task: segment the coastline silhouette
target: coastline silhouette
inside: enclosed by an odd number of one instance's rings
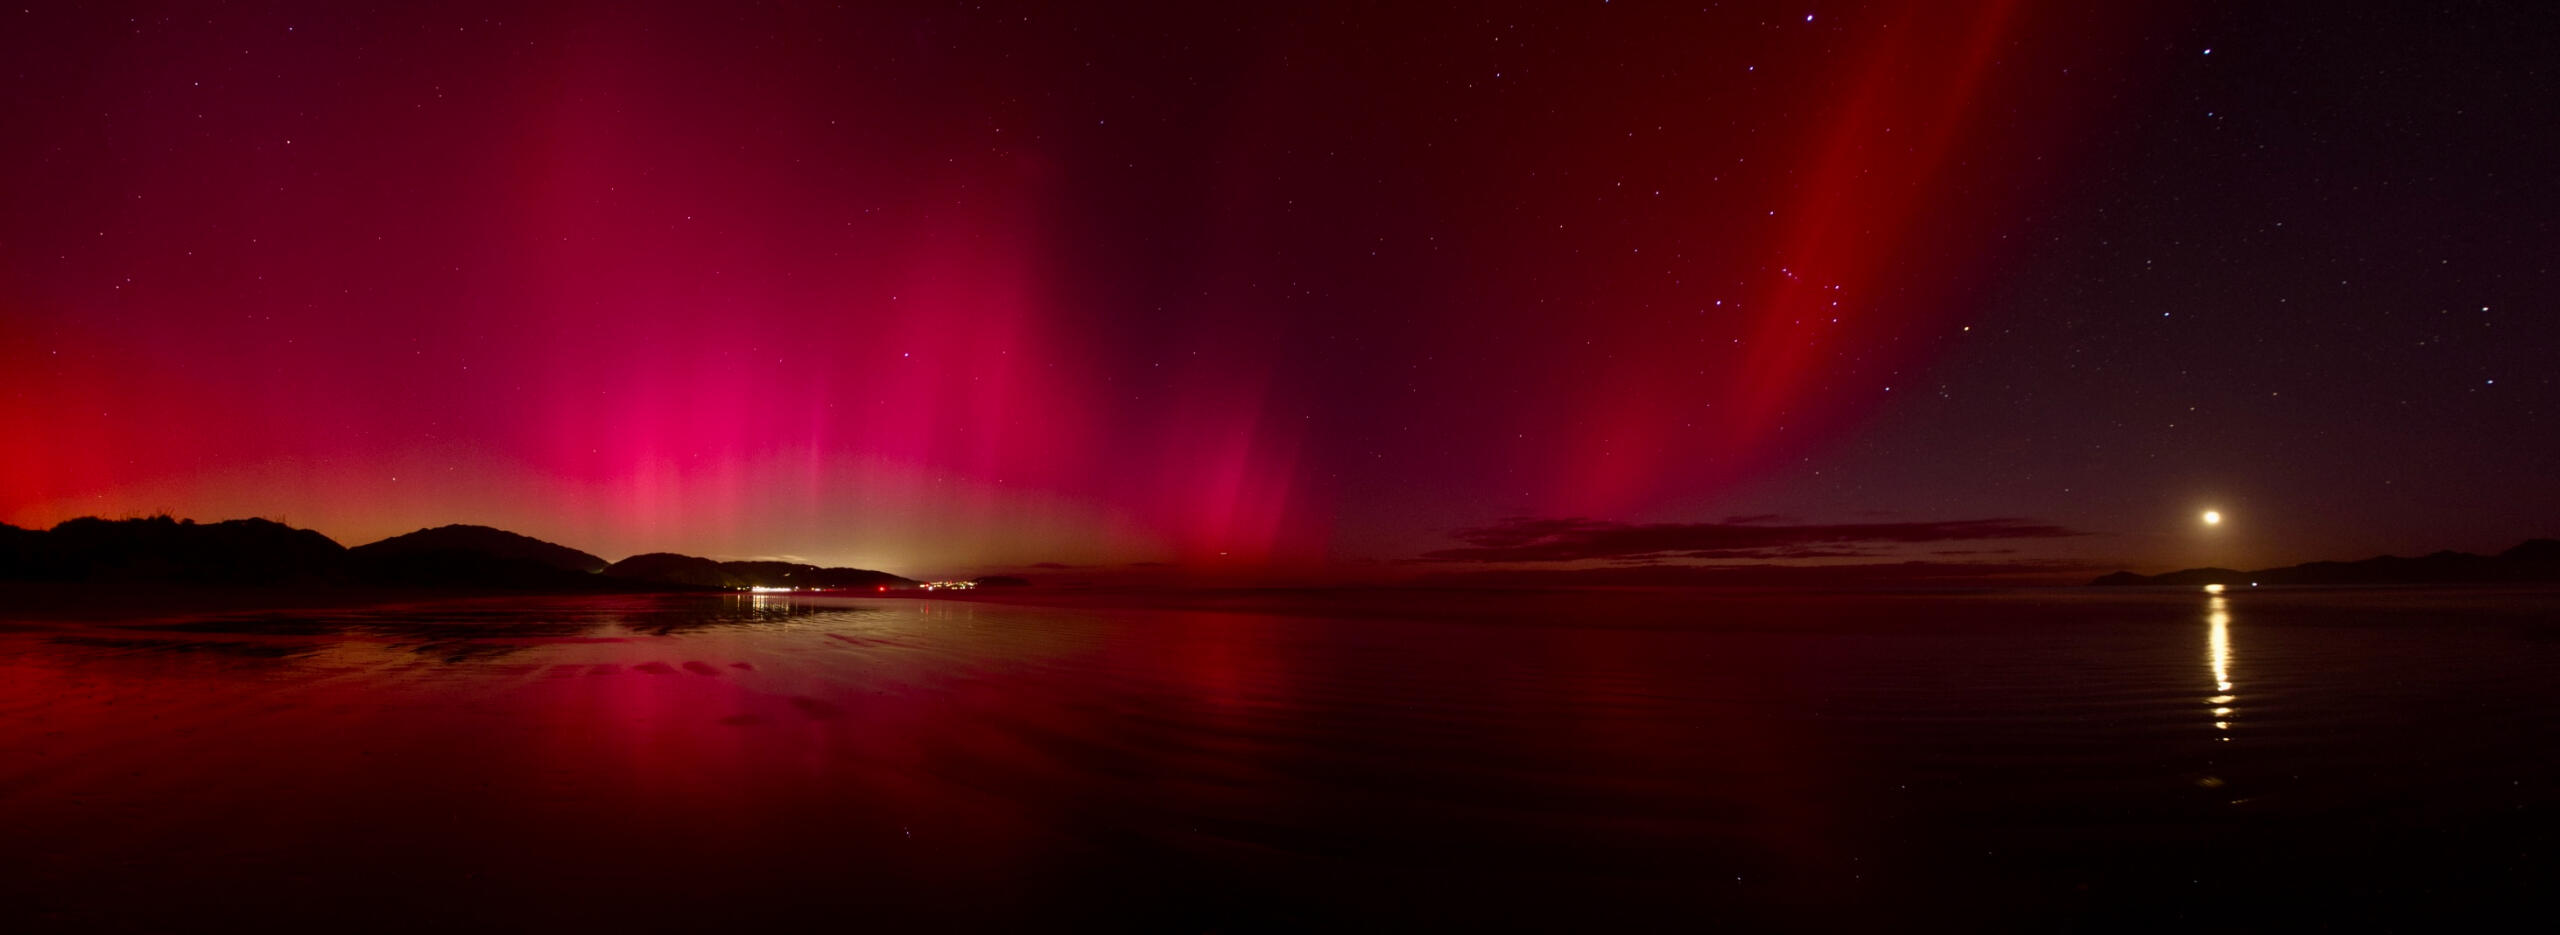
[[[767,560],[720,560],[668,552],[643,553],[612,562],[574,548],[487,526],[449,523],[347,548],[321,533],[266,519],[238,519],[204,523],[161,515],[129,519],[75,518],[41,531],[0,524],[0,582],[225,588],[312,588],[569,593],[733,590],[752,588],[863,590],[915,588],[919,581],[884,571]],[[1426,573],[1407,583],[1424,586],[1565,588],[1594,587],[1934,585],[1966,582],[1990,572],[2030,571],[2036,566],[1908,562],[1873,565],[1669,565],[1592,569],[1521,569]],[[2147,576],[2120,570],[2089,581],[2094,586],[2472,584],[2560,582],[2560,539],[2535,538],[2491,556],[2445,550],[2414,558],[2384,555],[2357,561],[2322,561],[2252,571],[2207,566]],[[995,574],[973,579],[980,587],[1019,588],[1033,583],[1017,575]]]
[[[2186,569],[2151,576],[2120,571],[2101,576],[2090,583],[2097,586],[2200,585],[2347,585],[2537,583],[2560,582],[2560,539],[2535,538],[2492,556],[2446,550],[2414,558],[2386,555],[2355,561],[2322,561],[2251,571],[2212,567]]]
[[[723,561],[654,552],[613,563],[577,549],[490,527],[456,524],[416,531],[349,548],[320,533],[265,519],[239,519],[208,523],[163,516],[114,520],[84,516],[41,531],[0,524],[0,581],[37,584],[259,588],[380,589],[567,593],[726,590],[754,587],[861,589],[914,586],[915,581],[887,572],[770,561]]]

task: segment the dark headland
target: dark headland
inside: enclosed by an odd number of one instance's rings
[[[847,589],[904,588],[917,582],[888,572],[771,561],[722,561],[657,552],[615,562],[569,547],[486,526],[450,525],[417,531],[349,548],[318,532],[264,519],[241,519],[207,523],[158,516],[135,519],[74,518],[43,531],[0,524],[0,581],[23,598],[72,589],[145,602],[156,594],[178,604],[227,593],[246,596],[293,592],[324,598],[423,597],[452,594],[607,593],[731,590],[747,588]]]
[[[2378,556],[2358,561],[2324,561],[2251,571],[2207,567],[2150,575],[2121,571],[2099,577],[2090,583],[2100,586],[2179,585],[2349,585],[2547,583],[2560,582],[2560,539],[2535,538],[2492,556],[2443,550],[2420,557]]]

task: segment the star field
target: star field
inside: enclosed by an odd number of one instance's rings
[[[2560,521],[2554,284],[2546,9],[2497,3],[2372,13],[2312,4],[2076,7],[1987,3],[1507,4],[1251,11],[1151,4],[517,5],[34,8],[8,12],[0,310],[0,521],[39,526],[82,514],[276,515],[353,542],[443,522],[485,522],[617,555],[658,549],[921,570],[1161,562],[1316,571],[1392,564],[1451,547],[1453,534],[1518,516],[1660,526],[1769,515],[1802,525],[2024,517],[2075,532],[2006,545],[2055,566],[2256,565],[2428,548],[2497,549]],[[2236,521],[2205,543],[2189,522],[2209,502]]]

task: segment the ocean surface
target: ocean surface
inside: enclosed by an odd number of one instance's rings
[[[202,930],[216,927],[702,929],[785,923],[872,930],[1072,928],[1155,932],[1451,927],[1612,929],[2176,931],[2432,928],[2546,914],[2560,887],[2560,592],[2493,590],[2059,590],[1952,594],[1329,592],[1035,598],[1045,603],[765,596],[524,598],[123,620],[0,623],[0,930]]]

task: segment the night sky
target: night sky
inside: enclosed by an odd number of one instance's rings
[[[1979,563],[1985,572],[2269,564],[2449,548],[2493,550],[2560,529],[2560,315],[2554,4],[2124,4],[1806,3],[1335,5],[761,4],[41,5],[0,15],[0,521],[36,527],[83,515],[273,516],[352,544],[448,521],[493,524],[613,557],[647,551],[813,560],[915,573],[1165,563],[1237,574],[1356,578],[1455,569],[1707,563]]]

